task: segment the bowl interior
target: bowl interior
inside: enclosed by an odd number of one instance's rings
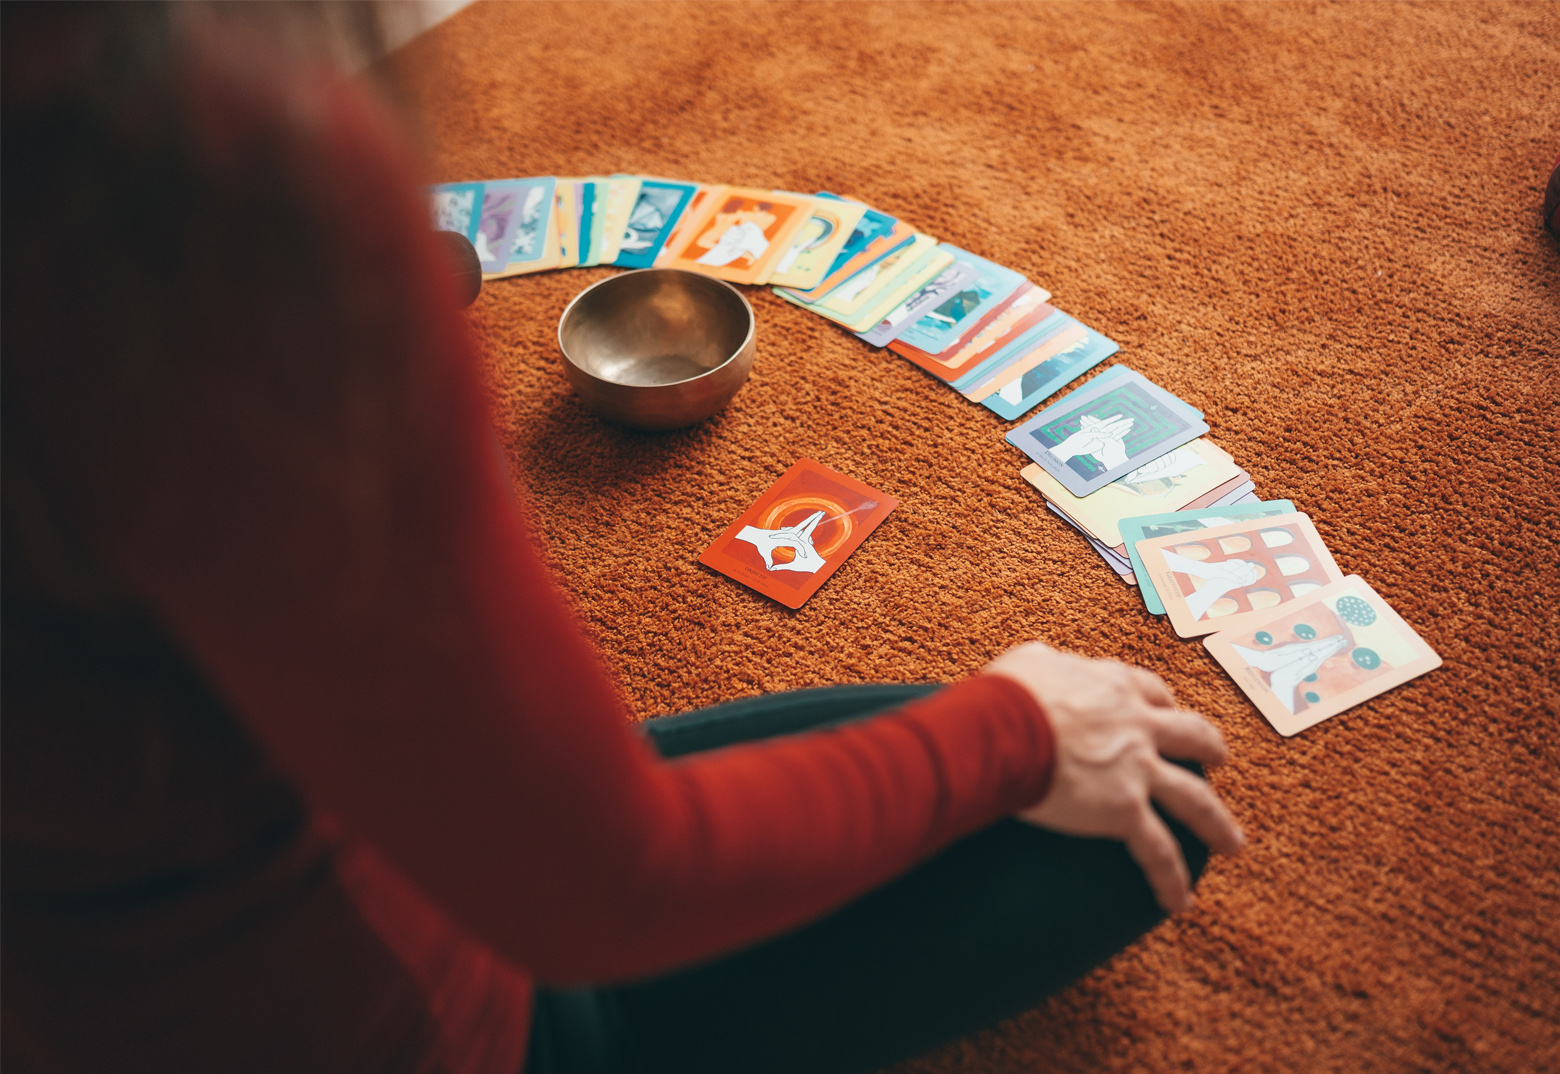
[[[647,269],[606,279],[580,295],[565,315],[558,334],[566,357],[580,369],[602,380],[625,385],[648,386],[678,383],[707,374],[733,358],[741,350],[754,326],[750,307],[734,289],[716,280],[683,270]]]

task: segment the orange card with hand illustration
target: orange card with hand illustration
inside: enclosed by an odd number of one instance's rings
[[[796,234],[811,220],[813,198],[802,195],[733,187],[725,188],[719,197],[706,197],[686,230],[678,232],[677,245],[664,266],[693,271],[735,283],[750,284],[768,277],[773,267],[788,250]]]
[[[805,457],[792,466],[698,558],[700,562],[795,610],[805,603],[898,505],[897,499]]]

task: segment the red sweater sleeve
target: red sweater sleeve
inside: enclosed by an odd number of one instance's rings
[[[536,556],[494,437],[476,354],[449,294],[408,164],[380,119],[354,91],[311,88],[306,135],[292,115],[251,114],[216,91],[200,95],[210,171],[227,194],[192,211],[191,265],[165,333],[178,383],[103,420],[90,465],[103,495],[89,508],[103,553],[134,585],[261,741],[311,798],[367,837],[458,920],[516,961],[549,981],[607,980],[662,970],[765,937],[834,908],[960,837],[1043,797],[1051,769],[1050,727],[1026,690],[1004,678],[975,678],[882,719],[664,763],[633,730],[593,651]],[[279,221],[260,178],[298,192]]]

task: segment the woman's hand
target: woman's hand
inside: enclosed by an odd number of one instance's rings
[[[1245,838],[1209,784],[1166,758],[1195,760],[1218,765],[1228,756],[1221,734],[1200,715],[1176,709],[1172,693],[1156,674],[1115,661],[1086,659],[1036,642],[1017,646],[989,665],[984,673],[1008,676],[1028,689],[1048,716],[1055,740],[1055,767],[1050,791],[1042,801],[1018,814],[1019,819],[1066,834],[1123,839],[1167,913],[1183,910],[1191,905],[1190,876],[1178,842],[1150,803],[1156,801],[1214,850],[1232,854],[1243,845]]]

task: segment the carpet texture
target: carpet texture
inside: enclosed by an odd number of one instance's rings
[[[533,505],[543,552],[601,647],[632,712],[646,718],[760,692],[835,682],[955,679],[1026,638],[1146,665],[1224,730],[1234,759],[1211,777],[1251,837],[1246,852],[1211,865],[1195,908],[1041,1007],[897,1068],[899,1074],[1047,1071],[1534,1071],[1560,1068],[1560,760],[1556,358],[1560,345],[1560,250],[1538,215],[1560,137],[1560,25],[1554,5],[877,5],[637,4],[476,4],[400,52],[388,63],[424,129],[434,181],[621,171],[855,196],[1023,273],[1054,292],[1057,305],[1121,342],[1120,359],[1208,413],[1213,438],[1253,474],[1259,493],[1308,510],[1344,570],[1363,574],[1444,656],[1444,668],[1288,741],[1277,737],[1196,642],[1178,640],[1024,484],[1003,423],[909,365],[755,288],[759,354],[751,380],[724,412],[692,431],[648,436],[606,427],[582,410],[563,380],[553,332],[567,300],[612,269],[575,270],[490,284],[469,315],[492,368],[502,436]],[[694,562],[713,537],[799,456],[810,456],[899,497],[903,505],[802,610],[794,614]]]

